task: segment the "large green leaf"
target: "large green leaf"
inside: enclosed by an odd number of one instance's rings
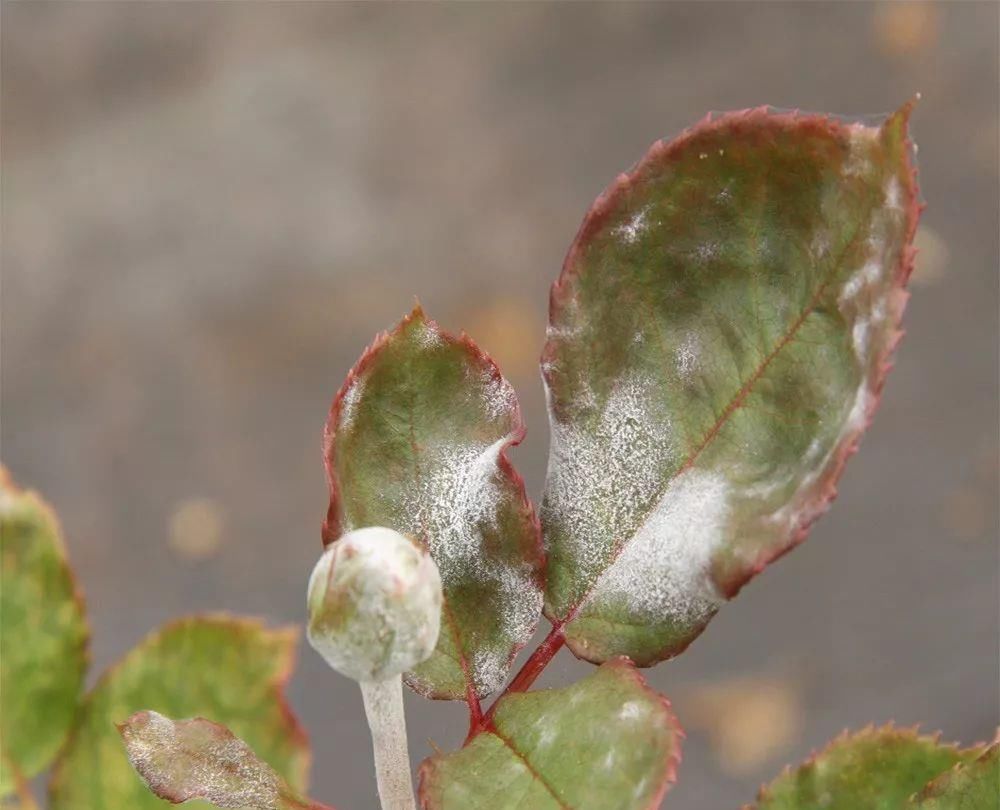
[[[305,787],[309,758],[307,742],[283,696],[283,687],[293,666],[296,631],[289,629],[269,631],[257,621],[221,616],[190,617],[172,623],[148,637],[105,674],[87,697],[77,726],[57,766],[50,791],[51,810],[156,810],[164,804],[147,790],[130,765],[115,726],[140,710],[149,709],[171,716],[207,716],[232,728],[297,791]],[[207,808],[208,804],[196,801],[191,808]]]
[[[957,765],[934,779],[912,799],[910,806],[922,810],[1000,810],[1000,744],[993,744],[985,753],[972,763]]]
[[[915,730],[888,727],[869,728],[852,735],[844,734],[795,770],[790,769],[762,789],[754,810],[870,810],[900,810],[911,796],[930,780],[959,763],[972,761],[983,752],[981,748],[962,751],[956,747],[939,743],[936,737],[920,736]]]
[[[499,701],[490,728],[477,734],[457,753],[432,755],[420,768],[420,803],[425,810],[619,810],[657,807],[673,779],[680,756],[681,733],[667,701],[648,688],[641,676],[626,659],[612,659],[586,678],[570,687],[507,695]]]
[[[0,467],[0,797],[15,789],[18,778],[27,779],[39,774],[50,762],[66,738],[78,707],[87,662],[88,631],[82,602],[69,566],[57,519],[46,503],[34,492],[21,490],[13,483],[6,470]]]
[[[521,479],[507,459],[506,449],[522,440],[524,429],[516,396],[493,362],[466,336],[454,337],[443,331],[417,307],[392,333],[380,335],[351,372],[333,403],[324,440],[331,501],[323,537],[327,544],[351,529],[380,524],[410,535],[427,546],[440,571],[445,596],[440,637],[434,654],[405,678],[415,691],[436,698],[470,698],[488,695],[503,682],[515,653],[531,638],[541,612],[541,552],[537,520]]]
[[[154,712],[144,711],[135,714],[118,727],[132,765],[156,795],[174,804],[184,803],[196,798],[205,799],[217,807],[250,810],[331,810],[298,795],[266,762],[259,759],[250,747],[225,727],[203,718],[176,721]]]
[[[596,662],[624,653],[642,667],[676,654],[698,635],[724,600],[735,595],[747,580],[797,543],[834,496],[836,480],[875,410],[905,303],[918,208],[907,134],[909,104],[876,128],[828,118],[758,109],[708,119],[670,143],[657,143],[633,170],[614,181],[585,219],[551,295],[550,324],[542,365],[549,396],[552,442],[542,521],[548,559],[546,613],[577,656]]]

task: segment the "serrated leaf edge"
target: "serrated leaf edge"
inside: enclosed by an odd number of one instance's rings
[[[666,758],[664,772],[661,782],[650,802],[641,810],[657,810],[671,786],[676,782],[678,769],[682,759],[682,742],[686,736],[669,699],[651,687],[647,680],[627,656],[617,656],[607,660],[601,666],[612,668],[634,678],[640,690],[655,698],[663,709],[675,743]],[[490,721],[488,725],[479,729],[465,740],[461,748],[467,747],[479,734],[487,733],[497,737],[526,767],[545,787],[564,810],[574,810],[559,799],[529,761],[504,735],[500,734]],[[426,783],[435,760],[449,756],[452,752],[441,752],[435,748],[436,753],[424,759],[418,770],[418,800],[421,810],[435,810],[426,791]],[[509,696],[531,694],[524,692],[504,694],[494,705],[494,709]],[[572,685],[560,688],[570,689]]]
[[[418,301],[412,310],[391,329],[379,332],[351,369],[334,397],[323,432],[323,458],[330,499],[327,516],[323,523],[321,535],[324,546],[328,546],[340,536],[342,519],[341,493],[335,470],[337,425],[340,421],[343,404],[348,392],[382,349],[413,322],[418,322],[437,333],[443,340],[463,348],[475,362],[485,364],[496,377],[503,377],[498,364],[463,330],[456,335],[442,328],[438,322],[428,317]],[[522,442],[527,433],[519,398],[514,397],[512,409],[513,428],[497,454],[497,464],[502,474],[510,477],[520,494],[520,506],[529,517],[534,536],[536,585],[544,594],[546,560],[537,510],[527,493],[524,480],[509,458],[508,450]],[[454,619],[445,597],[443,604],[443,615],[461,657],[458,662],[466,683],[466,699],[477,721],[479,700],[487,695],[478,694],[470,672],[467,652],[459,642]],[[413,691],[429,699],[453,700],[452,695],[432,689],[417,679],[404,676],[404,680]],[[509,670],[517,655],[528,641],[513,646],[505,664]]]
[[[726,601],[735,597],[746,583],[770,564],[803,542],[815,521],[825,513],[838,494],[837,484],[848,459],[857,451],[861,438],[872,423],[895,351],[903,335],[900,325],[909,295],[905,288],[913,269],[916,250],[912,245],[920,214],[925,206],[920,203],[913,144],[908,131],[908,122],[919,96],[909,100],[898,110],[886,116],[876,131],[884,135],[888,123],[899,117],[904,131],[903,150],[907,187],[906,227],[900,261],[893,274],[893,285],[888,295],[897,297],[886,327],[892,335],[885,349],[871,365],[876,371],[865,381],[871,394],[859,426],[839,438],[811,494],[811,500],[802,505],[796,527],[782,546],[767,551],[737,577],[720,581],[713,571],[713,579]],[[798,124],[803,123],[831,128],[849,126],[842,118],[830,114],[803,113],[799,110],[779,111],[768,105],[714,115],[710,112],[697,124],[684,130],[676,138],[657,140],[630,169],[618,175],[596,199],[585,216],[567,253],[559,276],[550,289],[549,324],[567,299],[567,280],[577,273],[578,259],[584,246],[605,223],[620,196],[628,191],[649,165],[669,159],[672,154],[685,148],[692,139],[708,131],[760,116]],[[560,617],[550,614],[547,599],[543,612],[558,632],[570,624],[589,599],[589,591]],[[542,374],[546,389],[550,390],[550,370],[556,343],[548,339],[541,355]],[[684,650],[686,644],[642,665],[651,666]],[[596,663],[601,661],[588,658],[586,650],[568,644],[576,657]],[[689,466],[704,448],[705,444],[696,448],[680,469]],[[548,396],[550,425],[555,416],[556,407]],[[619,544],[618,553],[628,544]]]
[[[989,759],[1000,759],[1000,742],[995,742],[988,744],[983,744],[984,750],[973,762],[960,762],[930,780],[922,789],[911,796],[910,803],[922,802],[925,800],[939,797],[941,789],[947,786],[947,782],[960,772],[981,764],[988,764]],[[975,750],[977,746],[965,750],[969,752]]]
[[[303,786],[307,784],[312,761],[312,754],[308,734],[291,707],[286,694],[286,687],[294,670],[300,629],[292,624],[269,629],[264,619],[238,615],[222,611],[212,611],[175,618],[161,625],[143,637],[121,657],[105,670],[83,699],[77,720],[52,771],[49,783],[49,795],[53,794],[63,778],[64,755],[79,733],[83,712],[93,695],[109,681],[147,646],[166,635],[189,625],[206,623],[223,625],[242,632],[258,632],[282,644],[280,664],[269,684],[284,726],[293,745],[299,750],[300,772],[294,775],[292,781]]]
[[[92,632],[88,618],[85,596],[80,582],[71,564],[63,526],[54,507],[35,489],[20,486],[5,465],[0,464],[0,512],[7,510],[3,493],[6,489],[12,497],[29,499],[53,526],[54,541],[60,558],[60,567],[67,577],[72,589],[72,598],[82,620],[84,631],[77,650],[80,657],[83,673],[77,693],[76,711],[71,725],[49,763],[58,762],[71,739],[85,698],[85,685],[86,675],[92,664],[92,652],[91,648]],[[24,779],[19,767],[10,757],[6,756],[18,779]]]
[[[920,724],[901,727],[891,721],[881,726],[871,723],[856,731],[845,729],[818,749],[814,749],[808,757],[797,765],[787,764],[780,773],[768,782],[761,785],[755,802],[759,802],[773,798],[770,788],[773,784],[797,772],[816,766],[818,762],[833,751],[847,744],[863,740],[908,741],[925,743],[936,748],[949,750],[961,754],[980,755],[988,750],[990,744],[980,743],[964,748],[957,743],[940,741],[941,731],[920,734]],[[742,805],[742,810],[758,810],[755,803]]]

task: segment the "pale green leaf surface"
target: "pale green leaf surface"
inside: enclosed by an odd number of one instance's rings
[[[542,364],[549,395],[552,442],[541,520],[548,559],[545,611],[578,657],[597,662],[622,654],[645,666],[679,653],[749,578],[802,539],[835,494],[836,479],[875,410],[904,307],[918,207],[907,136],[908,105],[877,127],[844,123],[832,118],[756,109],[707,120],[670,143],[657,143],[632,171],[619,177],[594,204],[567,256],[562,273],[552,290],[548,336]]]
[[[351,529],[382,525],[407,534],[428,548],[441,573],[444,596],[441,630],[436,650],[429,659],[404,678],[420,694],[449,699],[485,696],[502,685],[514,655],[531,638],[541,614],[541,553],[538,523],[521,479],[507,459],[506,449],[522,440],[524,429],[515,392],[493,362],[466,336],[455,337],[443,331],[418,308],[390,333],[381,335],[363,355],[336,396],[326,428],[325,449],[331,501],[323,538],[328,544]]]
[[[934,779],[912,799],[910,807],[922,810],[1000,810],[1000,744],[994,744],[974,762],[959,764]]]
[[[51,509],[36,493],[19,489],[0,466],[0,752],[0,797],[16,789],[16,771],[29,780],[49,765],[67,735],[76,712],[87,664],[88,631],[84,609],[67,558],[57,519]]]
[[[420,795],[424,810],[513,810],[520,807],[535,810],[634,810],[657,807],[672,780],[679,758],[680,732],[667,701],[650,689],[629,662],[615,658],[570,687],[507,695],[500,700],[491,727],[479,733],[456,753],[434,755],[422,764]]]
[[[913,794],[925,786],[930,780],[959,763],[972,761],[982,753],[982,749],[961,750],[954,746],[941,744],[936,737],[918,735],[915,730],[889,727],[869,728],[855,734],[838,737],[823,750],[794,770],[790,769],[762,789],[753,810],[890,810],[901,810]]]
[[[119,727],[131,764],[156,795],[174,804],[180,804],[200,797],[220,808],[255,810],[329,810],[296,794],[267,763],[259,759],[250,747],[223,726],[203,718],[176,721],[154,712],[144,711],[135,714]]]
[[[50,789],[51,810],[155,810],[164,806],[144,785],[130,765],[115,725],[146,708],[168,716],[208,716],[230,728],[297,791],[305,787],[309,758],[307,741],[283,697],[283,687],[292,669],[296,636],[295,630],[269,630],[256,621],[219,615],[179,619],[149,636],[104,675],[85,700],[79,722],[57,766]],[[191,808],[208,808],[207,803],[194,801]]]

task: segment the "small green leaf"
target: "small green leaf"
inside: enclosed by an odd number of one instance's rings
[[[370,526],[387,526],[426,544],[441,573],[444,595],[441,631],[435,653],[404,678],[414,690],[429,697],[455,699],[485,696],[502,685],[514,655],[531,638],[540,616],[542,558],[537,520],[522,481],[507,458],[506,450],[522,440],[524,429],[516,396],[493,362],[466,336],[455,337],[444,332],[417,307],[392,333],[380,335],[355,366],[335,398],[325,432],[325,452],[331,499],[323,540],[328,544],[349,530]]]
[[[66,738],[77,711],[87,663],[88,630],[83,605],[67,557],[58,522],[51,508],[35,493],[17,488],[4,468],[0,467],[0,753],[0,797],[17,788],[17,773],[24,779],[30,779],[46,768]]]
[[[912,799],[911,806],[920,810],[1000,810],[1000,744],[993,744],[982,756],[968,764],[960,763],[934,779]]]
[[[201,798],[219,807],[253,810],[324,810],[323,806],[309,801],[297,795],[268,764],[260,760],[248,745],[223,726],[202,718],[174,721],[155,712],[143,711],[135,714],[119,727],[131,763],[150,789],[158,796],[174,804]]]
[[[633,810],[658,807],[675,774],[680,755],[681,732],[666,700],[651,690],[626,659],[613,659],[571,687],[507,695],[499,701],[491,728],[476,735],[458,752],[431,756],[420,769],[421,806],[426,810],[610,810]]]
[[[825,117],[756,109],[707,120],[670,143],[657,143],[635,168],[612,183],[585,219],[552,292],[548,338],[541,364],[548,389],[552,438],[548,478],[541,516],[548,558],[546,612],[577,656],[595,662],[626,654],[642,667],[679,653],[699,634],[723,602],[766,565],[798,543],[835,495],[835,483],[874,412],[900,327],[918,209],[906,131],[910,104],[876,128]]]
[[[916,731],[888,726],[876,729],[871,727],[853,735],[843,734],[832,742],[822,751],[794,770],[788,770],[760,792],[755,810],[861,810],[899,810],[910,797],[930,780],[960,762],[970,762],[982,753],[982,749],[960,750],[956,747],[939,743],[936,737],[918,735]]]
[[[169,716],[210,716],[232,728],[297,791],[305,787],[309,757],[307,741],[284,698],[282,689],[293,667],[296,630],[267,630],[257,621],[221,616],[190,617],[171,623],[144,640],[103,676],[84,702],[78,724],[57,765],[51,787],[51,810],[156,810],[164,805],[135,777],[114,724],[147,707]],[[210,806],[196,801],[192,808]]]

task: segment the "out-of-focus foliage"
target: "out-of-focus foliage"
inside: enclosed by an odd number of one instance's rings
[[[52,510],[36,493],[20,489],[0,466],[0,797],[15,790],[19,780],[31,779],[47,767],[66,738],[76,713],[87,664],[88,631],[83,604],[69,566],[58,522]]]

